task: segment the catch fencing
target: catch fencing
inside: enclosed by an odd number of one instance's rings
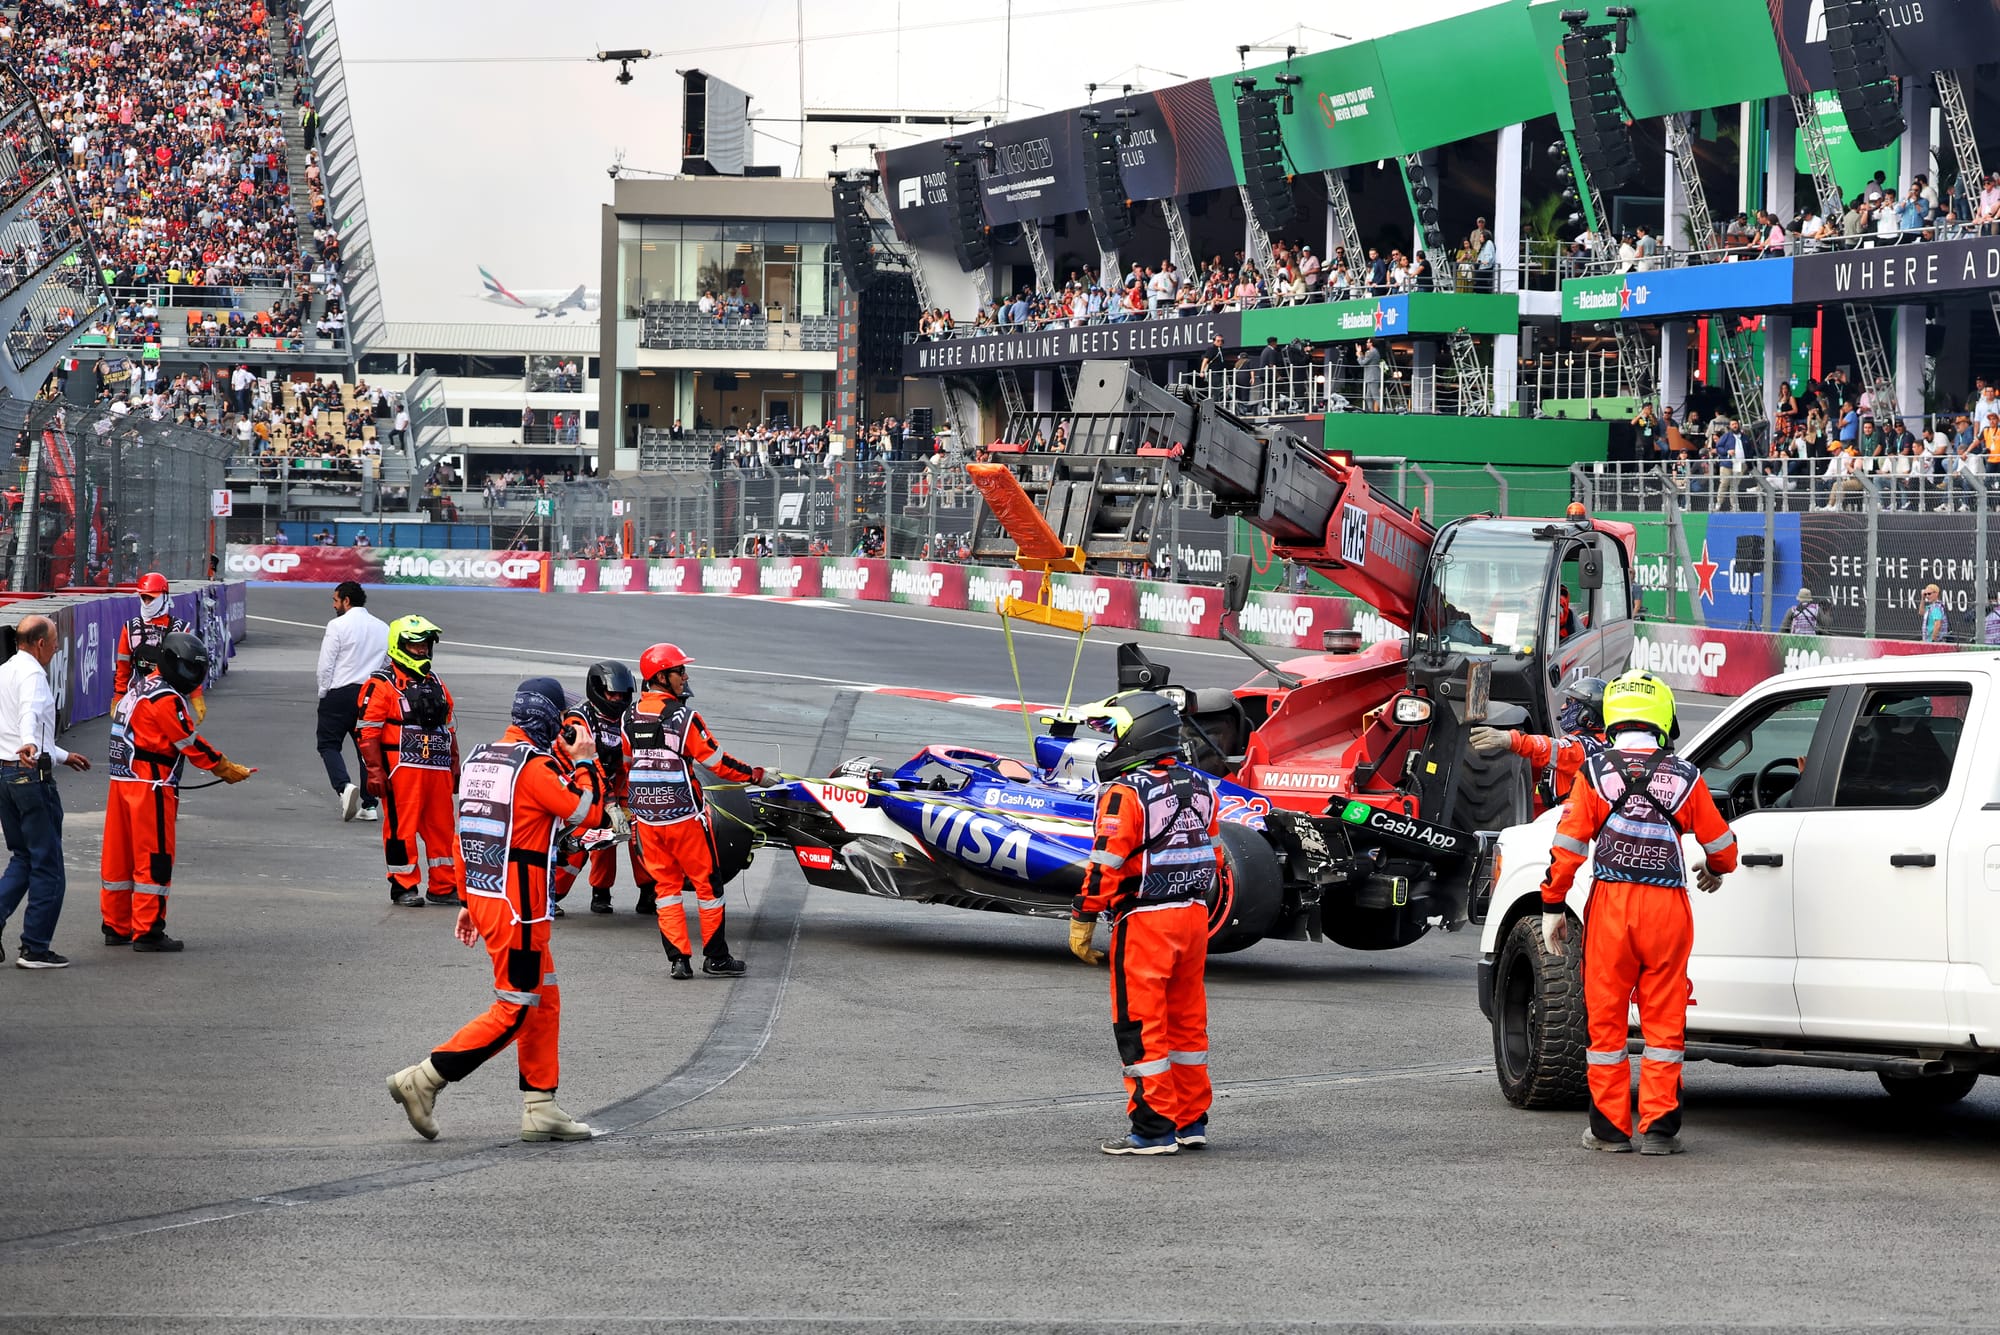
[[[0,527],[0,585],[13,592],[42,592],[130,583],[146,571],[159,571],[171,579],[207,579],[216,537],[210,504],[224,483],[231,442],[215,434],[58,400],[0,399],[0,439],[11,443],[13,471],[6,484],[4,527]]]

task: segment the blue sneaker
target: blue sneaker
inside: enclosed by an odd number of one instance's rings
[[[1129,1134],[1123,1137],[1103,1143],[1100,1147],[1101,1152],[1108,1155],[1172,1155],[1179,1151],[1180,1143],[1174,1135],[1155,1137],[1142,1137],[1136,1134]]]
[[[1174,1135],[1180,1147],[1191,1150],[1204,1150],[1208,1144],[1207,1130],[1208,1126],[1206,1116],[1198,1120],[1178,1129]]]

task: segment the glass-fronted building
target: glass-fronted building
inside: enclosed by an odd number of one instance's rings
[[[603,374],[597,382],[600,468],[666,467],[703,458],[715,438],[762,421],[808,426],[834,419],[841,283],[834,251],[831,191],[825,179],[699,177],[618,181],[602,223],[604,312],[600,332]]]

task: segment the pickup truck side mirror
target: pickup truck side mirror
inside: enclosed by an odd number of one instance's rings
[[[1251,585],[1253,567],[1251,559],[1247,554],[1234,554],[1226,562],[1223,581],[1225,607],[1232,613],[1240,612],[1246,604]]]

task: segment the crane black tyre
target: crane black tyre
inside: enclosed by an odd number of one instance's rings
[[[1510,752],[1484,757],[1467,745],[1464,749],[1452,814],[1447,823],[1464,832],[1497,831],[1533,820],[1532,777],[1524,759]]]
[[[718,888],[724,886],[751,865],[757,827],[756,814],[746,789],[739,785],[707,787],[703,794],[707,805],[715,852],[713,883]]]
[[[1209,954],[1224,954],[1242,950],[1263,938],[1273,928],[1283,903],[1283,870],[1274,850],[1262,834],[1239,824],[1225,822],[1219,827],[1225,862],[1224,877],[1217,893],[1209,902]]]
[[[1560,958],[1544,951],[1539,918],[1531,912],[1515,923],[1502,943],[1496,970],[1492,1023],[1496,1072],[1504,1096],[1514,1106],[1526,1109],[1576,1109],[1587,1105],[1587,1025],[1581,975],[1581,950],[1573,940]]]
[[[1900,1076],[1878,1071],[1878,1080],[1894,1102],[1908,1107],[1941,1107],[1961,1101],[1972,1091],[1979,1077],[1977,1072],[1952,1071],[1936,1075]]]

